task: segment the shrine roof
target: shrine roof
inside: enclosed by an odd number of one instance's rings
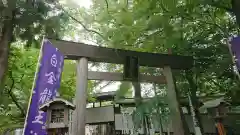
[[[44,111],[48,110],[46,109],[49,108],[51,104],[58,103],[59,104],[63,104],[69,108],[71,109],[75,109],[75,105],[74,105],[70,102],[61,98],[54,98],[54,99],[47,102],[40,106],[39,109]]]
[[[217,107],[222,104],[225,105],[230,105],[230,103],[228,103],[225,99],[224,101],[224,97],[220,97],[222,98],[219,98],[211,100],[204,102],[202,106],[201,105],[200,109],[204,109],[213,108]]]
[[[103,92],[94,94],[93,97],[94,98],[98,101],[113,101],[115,96],[116,96],[116,91],[111,91],[107,92]],[[94,101],[88,101],[90,103]]]

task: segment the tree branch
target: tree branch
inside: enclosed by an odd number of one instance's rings
[[[113,83],[113,81],[110,81],[107,83],[103,86],[102,86],[97,90],[95,91],[100,91]]]
[[[226,30],[225,30],[220,26],[216,23],[208,21],[205,21],[201,19],[196,20],[188,14],[184,14],[186,15],[182,18],[192,21],[194,21],[192,20],[198,21],[202,24],[206,24],[214,26],[218,28],[222,33],[225,37],[226,38],[229,36],[225,33],[227,33]],[[209,17],[212,17],[209,15],[208,13]]]
[[[94,83],[94,87],[98,87],[102,82],[103,81],[95,81]]]
[[[214,80],[214,78],[208,78],[210,82],[212,82],[215,86],[219,87],[220,90],[227,91],[227,89],[223,87]],[[207,78],[206,77],[206,79],[207,79]]]
[[[166,12],[170,12],[169,11],[165,6],[163,3],[163,1],[161,1],[160,6],[162,8],[163,12],[168,13]]]
[[[127,0],[126,1],[127,10],[129,7],[129,1]]]
[[[22,116],[25,116],[25,112],[21,105],[18,103],[17,99],[13,93],[12,92],[13,89],[15,84],[15,81],[12,75],[12,71],[10,71],[10,74],[9,74],[12,81],[12,84],[9,90],[8,89],[8,93],[12,100],[19,109],[21,113]]]
[[[133,46],[136,46],[137,44],[137,46],[141,44],[145,41],[152,36],[161,32],[163,32],[163,30],[161,29],[158,30],[150,34],[144,34],[146,33],[141,34],[139,38],[137,39],[136,40],[133,44]],[[147,33],[149,32],[148,30]]]
[[[106,5],[107,9],[108,12],[109,5],[107,0],[105,0]]]
[[[90,29],[85,26],[83,22],[80,21],[75,18],[68,12],[59,4],[57,4],[55,5],[61,9],[59,10],[61,10],[68,16],[73,20],[81,25],[86,31],[99,35],[102,39],[106,40],[106,38],[100,33],[94,30]]]
[[[205,3],[213,7],[225,10],[230,13],[233,13],[233,9],[222,5],[217,3],[222,3],[220,2],[215,2],[212,0],[213,1],[206,0],[209,2]]]

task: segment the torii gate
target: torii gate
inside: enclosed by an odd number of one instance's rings
[[[65,41],[59,40],[54,40],[50,39],[53,45],[61,51],[65,55],[65,59],[77,60],[77,83],[75,97],[75,102],[76,108],[74,112],[73,119],[73,135],[85,135],[85,124],[86,110],[87,88],[87,81],[90,80],[122,81],[124,80],[128,81],[147,82],[153,82],[163,84],[167,84],[168,89],[167,93],[168,97],[168,101],[170,110],[173,127],[174,135],[183,135],[185,134],[183,126],[183,119],[181,118],[180,107],[177,96],[174,82],[171,69],[184,70],[188,70],[192,68],[193,64],[193,58],[189,56],[183,56],[164,54],[151,53],[131,51],[126,50],[116,49],[101,47],[79,43]],[[88,61],[120,64],[124,64],[124,73],[120,73],[98,72],[88,71]],[[139,74],[139,66],[145,66],[152,67],[163,68],[163,76],[155,76],[143,75]]]

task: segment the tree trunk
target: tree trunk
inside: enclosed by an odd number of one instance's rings
[[[4,85],[4,77],[7,69],[8,63],[8,57],[10,49],[10,44],[12,40],[13,33],[14,21],[14,12],[12,12],[11,17],[12,15],[11,19],[7,18],[3,21],[3,22],[2,37],[0,37],[0,94],[2,91],[2,89]]]
[[[191,93],[191,96],[190,96],[192,103],[196,116],[196,118],[199,123],[198,123],[202,133],[204,132],[201,119],[200,113],[198,108],[200,107],[200,104],[196,95],[197,90],[197,86],[194,80],[193,79],[193,74],[191,70],[190,72],[186,73],[186,78],[188,82],[190,87],[189,89],[189,93]]]

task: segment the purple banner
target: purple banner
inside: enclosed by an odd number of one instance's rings
[[[64,62],[64,58],[62,54],[47,40],[44,40],[42,50],[42,55],[39,67],[39,71],[37,75],[35,86],[32,95],[30,106],[28,111],[28,115],[26,117],[24,132],[24,135],[47,135],[46,128],[45,130],[46,118],[46,113],[39,110],[39,106],[55,97],[59,87],[60,87],[60,83],[62,70]]]
[[[239,71],[240,69],[240,37],[234,37],[231,42],[231,50],[235,58],[236,65]]]

